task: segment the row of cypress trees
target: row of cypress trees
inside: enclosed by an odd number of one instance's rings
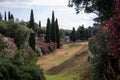
[[[10,11],[8,11],[8,17],[7,16],[7,14],[5,10],[4,15],[4,21],[7,21],[7,19],[8,18],[8,20],[12,20],[10,19],[14,20],[14,18],[13,14],[10,13]],[[2,20],[3,18],[3,16],[0,12],[0,20]]]
[[[57,48],[60,48],[60,38],[59,29],[57,17],[55,21],[54,10],[52,13],[52,17],[51,22],[49,18],[47,19],[46,34],[46,43],[50,43],[51,41],[57,43]],[[35,41],[36,33],[37,33],[35,28],[34,15],[32,8],[31,11],[30,16],[30,20],[28,26],[28,27],[34,31],[30,33],[29,42],[30,47],[35,51]],[[13,14],[10,13],[10,11],[8,11],[8,20],[12,20],[13,19],[14,20]],[[6,12],[5,10],[4,16],[4,20],[7,21],[7,17]],[[39,27],[41,31],[41,23],[39,20]],[[2,16],[0,13],[1,17],[1,21],[2,20]]]
[[[50,22],[50,18],[47,19],[46,32],[46,39],[45,37],[46,43],[50,43],[51,41],[57,43],[57,48],[60,48],[60,36],[59,32],[60,34],[58,22],[57,17],[55,21],[54,11],[52,11],[52,18]],[[29,43],[30,47],[34,50],[35,50],[35,38],[36,34],[35,31],[34,18],[34,14],[32,9],[31,12],[30,17],[29,28],[31,28],[34,32],[30,34]],[[39,20],[39,26],[41,26],[41,22]]]
[[[60,48],[60,36],[59,32],[60,34],[58,22],[57,17],[55,20],[54,11],[52,11],[52,18],[50,22],[50,18],[47,19],[46,32],[46,43],[50,43],[51,41],[57,43],[57,48]]]
[[[75,42],[77,40],[88,40],[88,39],[96,34],[98,30],[94,27],[91,27],[85,28],[83,24],[81,27],[80,25],[76,31],[74,27],[73,28],[73,29],[70,35],[70,37],[71,41]]]

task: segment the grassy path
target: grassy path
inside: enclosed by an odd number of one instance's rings
[[[47,80],[72,80],[77,77],[80,76],[81,72],[80,71],[79,73],[80,69],[84,70],[82,69],[86,67],[82,67],[88,65],[87,58],[89,56],[87,42],[79,42],[81,43],[76,43],[66,44],[60,49],[59,49],[56,50],[52,53],[41,57],[40,56],[38,61],[37,64],[40,64],[43,69],[46,76]]]

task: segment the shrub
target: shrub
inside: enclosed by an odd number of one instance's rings
[[[42,56],[43,54],[40,47],[36,46],[35,48],[35,52],[36,52],[38,56]]]
[[[14,44],[14,39],[9,37],[6,37],[0,34],[0,52],[6,54],[14,53],[17,49],[15,42]]]
[[[107,65],[107,59],[106,44],[104,43],[105,35],[105,34],[101,32],[99,32],[96,37],[90,39],[89,42],[89,48],[92,53],[91,54],[90,61],[91,65],[92,79],[93,80],[105,80],[104,75],[105,77],[105,72],[104,72],[107,66],[106,63]]]
[[[90,49],[92,53],[92,56],[90,60],[91,60],[92,66],[93,80],[120,80],[120,13],[119,15],[120,9],[120,0],[115,0],[115,11],[114,9],[115,15],[107,21],[103,27],[101,27],[101,29],[99,33],[95,38],[96,41],[92,40],[90,40],[89,45]],[[93,44],[94,43],[96,44]]]
[[[37,58],[36,56],[32,54],[26,55],[20,51],[17,51],[15,54],[9,55],[0,56],[0,80],[45,80],[45,77],[44,77],[42,69],[36,64]]]
[[[57,46],[56,47],[56,43],[52,42],[48,43],[44,43],[44,42],[37,41],[36,43],[36,47],[37,45],[41,50],[41,51],[43,54],[44,55],[51,52],[55,50]]]
[[[92,56],[90,60],[92,60],[89,62],[92,62],[92,66],[93,80],[118,80],[120,79],[119,75],[120,77],[120,16],[115,16],[109,19],[105,25],[106,26],[101,27],[101,29],[95,38],[94,38],[90,40],[89,41],[89,49],[91,50],[92,54]]]
[[[33,31],[28,28],[26,27],[28,26],[25,26],[18,22],[9,21],[7,22],[0,21],[0,33],[6,36],[8,36],[12,38],[14,38],[14,42],[15,42],[18,48],[18,49],[22,49],[25,48],[26,45],[28,45],[29,35],[30,37],[30,32],[31,32]]]
[[[4,48],[5,50],[6,45],[5,40],[4,42],[3,37],[0,33],[0,50],[1,52]]]

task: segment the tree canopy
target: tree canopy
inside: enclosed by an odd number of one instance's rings
[[[91,13],[92,12],[98,15],[98,16],[99,17],[94,20],[101,23],[105,23],[104,22],[115,14],[114,10],[115,8],[115,1],[113,0],[69,0],[68,6],[71,7],[75,6],[76,12],[77,13],[78,13],[82,10],[83,10],[87,13]]]

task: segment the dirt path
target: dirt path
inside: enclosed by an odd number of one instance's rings
[[[88,47],[87,46],[87,42],[81,42],[79,43],[67,44],[65,45],[60,49],[55,50],[52,54],[44,55],[46,56],[39,57],[39,59],[37,63],[37,64],[41,64],[40,65],[43,69],[45,73],[56,74],[56,72],[59,73],[65,70],[69,70],[70,72],[70,68],[76,65],[77,63],[78,65],[78,59],[82,58],[82,56],[86,56],[87,55],[88,57],[88,53],[87,51]],[[69,68],[66,67],[69,66]],[[73,63],[75,64],[70,64]]]

